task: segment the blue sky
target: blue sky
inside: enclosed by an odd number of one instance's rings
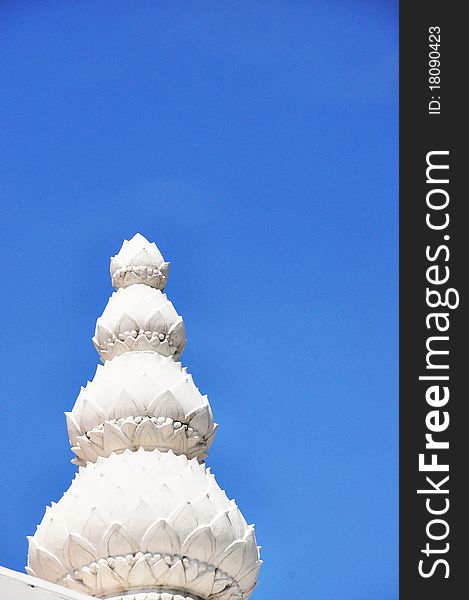
[[[70,410],[81,386],[93,375],[98,357],[91,344],[94,324],[111,294],[107,260],[137,230],[156,242],[172,265],[167,293],[186,323],[189,344],[182,358],[202,392],[208,394],[219,429],[208,461],[220,484],[255,524],[265,560],[255,600],[276,598],[292,589],[319,600],[394,600],[397,596],[397,3],[358,0],[246,2],[86,1],[2,2],[0,9],[1,152],[0,163],[3,342],[0,346],[2,374],[0,434],[1,509],[0,564],[20,571],[26,562],[26,535],[33,533],[46,505],[62,496],[73,476],[63,411]]]

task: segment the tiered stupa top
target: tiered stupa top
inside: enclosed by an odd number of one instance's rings
[[[142,283],[160,290],[165,289],[170,263],[165,262],[162,255],[154,242],[150,243],[145,237],[138,233],[129,241],[125,239],[118,254],[111,258],[110,267],[110,271],[113,287],[117,289],[127,287],[133,284]]]
[[[184,324],[163,292],[169,268],[156,246],[137,233],[111,260],[111,278],[117,289],[97,324],[94,342],[104,362],[97,370],[94,378],[81,391],[71,412],[66,414],[70,440],[79,470],[71,486],[58,503],[52,503],[29,544],[28,573],[98,597],[128,600],[246,600],[253,590],[261,563],[252,525],[248,526],[234,502],[227,497],[203,463],[216,429],[207,397],[200,394],[191,377],[176,359],[185,347]]]

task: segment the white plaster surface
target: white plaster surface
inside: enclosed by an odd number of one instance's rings
[[[44,580],[8,569],[0,566],[0,600],[91,600],[90,596],[51,583]]]

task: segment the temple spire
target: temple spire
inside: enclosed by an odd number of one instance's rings
[[[207,397],[200,393],[192,378],[177,360],[185,347],[184,323],[164,293],[169,266],[154,243],[137,234],[111,259],[111,279],[116,290],[98,321],[93,341],[104,364],[98,366],[94,377],[80,392],[72,411],[66,414],[70,440],[79,470],[70,488],[57,503],[48,507],[41,523],[29,541],[28,573],[97,597],[120,600],[246,600],[253,592],[261,562],[253,526],[247,524],[233,500],[229,500],[203,462],[217,429]]]

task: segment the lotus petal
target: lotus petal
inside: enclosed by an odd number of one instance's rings
[[[163,439],[163,440],[168,441],[172,439],[174,434],[174,428],[173,423],[169,418],[163,425],[159,426],[158,427],[159,434],[160,434]]]
[[[154,577],[157,584],[158,584],[160,580],[164,581],[167,573],[168,573],[170,567],[163,558],[162,558],[157,561],[151,566],[152,573]]]
[[[168,587],[174,587],[176,588],[180,586],[181,582],[185,581],[185,575],[182,560],[177,560],[170,568],[168,572],[165,577]]]
[[[98,564],[97,581],[97,589],[99,594],[107,594],[107,593],[121,590],[125,589],[123,583],[119,576],[106,564]]]
[[[129,420],[126,420],[121,426],[121,430],[126,436],[130,441],[132,441],[134,437],[135,432],[137,425],[132,419],[133,418],[129,418]]]
[[[64,553],[73,569],[78,569],[96,560],[97,556],[97,552],[92,544],[82,537],[76,534],[69,534],[64,549]]]
[[[103,442],[104,447],[108,452],[112,452],[126,448],[128,443],[127,439],[118,427],[108,421],[104,425]]]
[[[84,584],[70,576],[68,573],[63,579],[62,582],[67,588],[83,593],[87,594],[88,593],[88,589]]]
[[[82,432],[85,432],[91,429],[98,424],[102,423],[106,420],[106,416],[102,410],[98,406],[88,399],[84,398],[82,406],[81,425]]]
[[[156,425],[149,419],[143,421],[137,426],[134,437],[134,443],[139,446],[152,448],[156,446],[156,444],[158,437],[156,429]]]
[[[131,395],[126,389],[122,389],[120,393],[114,402],[109,416],[112,419],[124,418],[130,416],[135,416],[141,414],[143,407],[139,407],[136,402]]]
[[[156,552],[172,554],[177,553],[179,548],[179,540],[178,536],[171,527],[165,520],[161,519],[151,525],[144,534],[142,541],[142,547],[144,551],[151,552]]]
[[[197,518],[197,514],[192,505],[188,502],[175,509],[168,520],[171,524],[174,530],[178,532],[182,539],[184,539],[193,531],[198,527],[199,523]]]
[[[118,322],[115,327],[115,331],[121,332],[123,333],[133,331],[139,331],[139,326],[135,319],[128,315],[124,313]]]
[[[138,251],[134,256],[130,257],[127,264],[130,265],[144,265],[153,266],[157,267],[159,263],[158,258],[154,256],[148,252],[148,251],[145,247]],[[147,240],[144,241],[148,244]]]
[[[128,582],[130,587],[142,587],[151,586],[155,584],[155,579],[152,573],[151,569],[146,560],[142,555],[137,561],[132,568],[130,573],[128,577]]]
[[[96,510],[94,510],[89,517],[86,522],[83,528],[82,535],[85,539],[90,540],[96,540],[95,545],[101,532],[105,530],[107,526],[106,521],[100,516]]]
[[[86,567],[82,569],[82,576],[84,585],[89,589],[92,595],[94,595],[96,591],[97,583],[97,579],[96,574],[91,573],[90,568]]]
[[[198,577],[191,583],[191,591],[195,592],[196,594],[200,594],[206,597],[210,595],[212,591],[215,577],[215,569],[212,567],[208,567],[203,573],[199,573]]]
[[[150,341],[144,336],[146,335],[139,335],[133,344],[132,350],[135,351],[143,351],[152,349],[152,347]]]
[[[167,390],[151,402],[148,408],[149,413],[156,416],[168,417],[176,421],[185,421],[185,414],[184,409],[171,391]]]
[[[199,561],[209,562],[214,552],[214,542],[212,534],[209,527],[203,526],[192,532],[183,543],[183,554],[189,557],[197,558]]]
[[[258,548],[253,528],[251,528],[248,533],[245,537],[246,543],[245,555],[244,559],[244,563],[249,569],[249,566],[255,563],[259,560],[259,548]],[[243,573],[240,574],[243,575]]]
[[[97,324],[96,327],[95,332],[95,336],[99,341],[103,343],[111,339],[112,339],[112,333],[106,328],[101,324]]]
[[[77,437],[81,433],[75,420],[70,412],[66,412],[65,414],[67,427],[69,438],[71,445],[75,445]]]
[[[185,328],[184,323],[181,317],[179,317],[179,320],[171,326],[168,334],[172,339],[175,345],[184,347],[186,340]]]
[[[257,583],[254,583],[254,585],[246,591],[244,593],[243,598],[248,599],[251,595],[257,585]]]
[[[131,567],[127,561],[124,557],[115,557],[115,563],[113,569],[118,576],[124,581],[127,581],[128,576],[131,570]]]
[[[224,590],[229,584],[228,580],[226,576],[216,572],[212,590],[212,593],[215,594],[220,592]]]
[[[246,522],[243,516],[236,505],[233,506],[228,513],[229,518],[233,527],[235,534],[236,538],[242,538],[246,530],[247,526]]]
[[[147,319],[143,328],[150,331],[155,332],[164,332],[166,329],[166,324],[164,315],[159,310],[154,313]]]
[[[213,533],[213,536],[216,541],[217,545],[221,552],[233,542],[236,538],[231,522],[226,512],[224,512],[217,516],[215,520],[211,523],[210,527]]]
[[[128,522],[128,527],[137,541],[140,541],[148,527],[148,523],[153,523],[156,519],[156,515],[154,511],[145,500],[141,499],[132,513]]]
[[[97,450],[94,444],[88,439],[86,435],[82,435],[77,438],[77,443],[78,443],[84,457],[86,461],[87,460],[95,461],[97,457]]]
[[[210,596],[210,600],[245,600],[245,596],[240,594],[235,590],[231,587],[229,587],[219,593],[215,593]]]
[[[94,429],[90,431],[89,430],[88,435],[90,440],[93,444],[98,445],[101,449],[103,446],[103,430],[99,429]]]
[[[193,503],[193,505],[201,522],[211,522],[217,513],[216,509],[210,497],[207,493],[205,493]]]
[[[254,568],[253,568],[245,575],[239,579],[238,583],[241,589],[250,589],[256,582],[261,563],[261,561],[259,561]]]
[[[163,484],[157,492],[149,499],[149,503],[152,507],[156,514],[165,517],[170,514],[176,504],[176,499],[172,491],[167,484]]]
[[[244,560],[244,555],[246,546],[246,542],[238,540],[230,545],[224,552],[224,556],[217,566],[218,568],[227,573],[232,577],[236,577],[243,566]]]
[[[107,530],[103,536],[102,545],[103,550],[106,556],[112,556],[132,554],[137,549],[134,541],[125,529],[118,523],[113,523]]]
[[[186,557],[187,558],[183,558],[183,563],[185,574],[185,579],[187,583],[189,583],[198,577],[198,573],[197,562],[190,560]]]
[[[65,574],[66,570],[65,566],[52,554],[46,550],[38,548],[36,554],[41,573],[41,577],[50,581],[55,581],[60,580],[63,575]]]
[[[188,418],[190,426],[196,430],[203,435],[206,435],[210,428],[212,422],[210,418],[210,414],[206,406],[192,413]]]

